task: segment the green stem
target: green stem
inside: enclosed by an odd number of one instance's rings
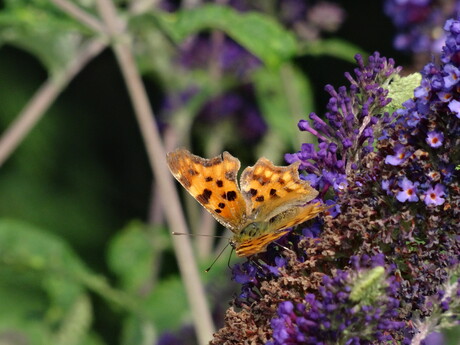
[[[99,12],[113,40],[113,48],[131,98],[139,126],[143,137],[149,160],[161,193],[166,217],[170,228],[176,231],[187,233],[188,231],[176,189],[172,177],[167,168],[165,153],[158,129],[154,120],[154,114],[149,102],[141,77],[137,69],[132,52],[129,34],[123,30],[127,27],[118,16],[113,2],[109,0],[98,0],[97,4]],[[174,248],[190,305],[200,345],[205,344],[211,339],[214,328],[213,323],[200,279],[190,240],[187,236],[172,236]]]
[[[106,47],[105,43],[98,40],[92,40],[81,48],[72,61],[60,72],[58,76],[50,77],[37,91],[13,122],[0,138],[0,167],[4,163],[43,116],[62,91],[70,82],[76,74],[78,74],[89,61],[96,56]]]

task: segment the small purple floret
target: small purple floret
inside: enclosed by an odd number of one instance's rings
[[[399,192],[398,193],[396,197],[398,201],[403,202],[409,201],[410,202],[415,202],[419,200],[418,196],[417,195],[417,189],[418,183],[416,182],[414,183],[409,180],[406,178],[399,182],[399,186],[403,189]]]

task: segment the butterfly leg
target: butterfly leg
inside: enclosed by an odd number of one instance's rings
[[[247,259],[256,266],[262,271],[263,271],[263,267],[261,265],[258,261],[260,260],[258,259],[256,259],[252,256]]]
[[[288,248],[285,246],[281,244],[276,241],[274,241],[275,244],[280,247],[287,251],[292,253],[295,254],[295,253],[292,249]]]

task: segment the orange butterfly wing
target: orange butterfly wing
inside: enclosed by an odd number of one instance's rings
[[[286,234],[290,228],[314,217],[319,213],[329,208],[318,203],[306,204],[318,195],[317,191],[310,186],[308,182],[301,180],[298,173],[298,162],[285,167],[276,166],[266,158],[260,158],[253,167],[247,167],[243,172],[240,179],[241,192],[236,181],[237,175],[240,168],[240,161],[227,152],[210,159],[206,159],[192,154],[183,148],[167,154],[167,163],[173,175],[193,197],[223,225],[235,233],[232,243],[238,256],[247,257],[265,251],[269,244]]]
[[[286,167],[276,166],[266,158],[260,158],[253,167],[248,167],[243,171],[240,181],[241,188],[243,195],[251,209],[251,215],[256,220],[267,220],[279,213],[296,206],[302,206],[316,197],[318,193],[308,182],[300,179],[298,171],[299,161]]]
[[[310,186],[308,182],[300,179],[298,171],[299,162],[284,167],[276,166],[266,158],[260,158],[253,167],[247,167],[241,175],[240,184],[243,195],[251,210],[248,218],[256,224],[257,231],[248,231],[244,228],[236,239],[236,252],[238,256],[250,256],[265,251],[268,245],[286,234],[290,228],[313,218],[327,208],[318,203],[312,204],[306,204],[317,196],[318,192]]]
[[[240,161],[227,152],[210,159],[206,159],[192,154],[188,151],[184,149],[179,149],[167,155],[167,161],[169,168],[174,176],[191,195],[223,225],[235,233],[242,227],[246,220],[247,216],[247,207],[236,181],[238,172],[240,168]]]

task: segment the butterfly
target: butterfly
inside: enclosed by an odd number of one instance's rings
[[[245,168],[241,175],[238,186],[237,175],[241,165],[239,160],[227,152],[213,158],[207,159],[195,155],[182,148],[167,154],[167,163],[172,174],[193,197],[220,223],[234,233],[230,243],[239,257],[247,257],[265,251],[268,245],[283,236],[290,231],[292,227],[313,218],[329,207],[322,206],[319,202],[307,204],[318,195],[318,191],[311,187],[308,182],[300,179],[298,171],[299,161],[286,167],[276,166],[269,160],[261,157],[254,166]]]

